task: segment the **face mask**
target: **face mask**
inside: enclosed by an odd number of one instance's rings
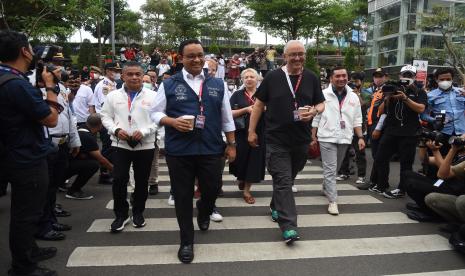
[[[441,81],[439,82],[438,83],[438,87],[442,90],[448,90],[452,85],[452,81]]]
[[[98,79],[100,78],[100,74],[98,73],[93,73],[93,79],[97,80]]]
[[[116,80],[120,80],[121,78],[121,74],[119,73],[114,73],[114,79]]]
[[[151,83],[143,83],[143,87],[148,89],[153,90],[153,87]]]
[[[234,85],[228,85],[228,89],[229,91],[233,91],[235,87]]]
[[[144,59],[143,58],[142,63],[146,63],[147,61],[148,60]]]
[[[410,85],[414,83],[414,79],[408,78],[402,78],[401,76],[400,80],[403,80],[408,81],[408,85]]]
[[[36,67],[37,59],[36,55],[34,55],[33,56],[30,52],[28,53],[32,55],[32,58],[30,65],[29,63],[28,71],[31,71],[35,69]]]

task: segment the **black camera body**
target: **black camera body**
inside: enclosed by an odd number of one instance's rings
[[[431,131],[427,130],[424,129],[421,134],[419,138],[425,142],[429,140],[434,141],[435,145],[439,145],[440,141],[444,140],[444,136],[440,131],[436,130]]]
[[[409,81],[407,80],[400,80],[398,81],[388,81],[383,85],[382,90],[382,91],[385,96],[389,96],[393,95],[398,94],[398,91],[406,92],[406,87],[409,86]]]
[[[449,140],[449,144],[457,146],[464,146],[465,144],[465,139],[460,136],[451,136]]]
[[[56,70],[56,66],[52,63],[53,59],[54,56],[62,52],[62,47],[54,45],[47,45],[45,46],[40,46],[36,48],[36,57],[37,61],[36,68],[36,84],[40,82],[43,82],[42,75],[42,74],[44,67],[46,67],[48,72],[52,72]],[[55,75],[54,77],[54,82],[58,84],[59,80]]]

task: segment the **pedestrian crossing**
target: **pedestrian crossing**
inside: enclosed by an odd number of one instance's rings
[[[163,275],[258,275],[259,271],[246,273],[239,268],[248,263],[256,265],[261,263],[265,266],[270,261],[289,265],[304,259],[311,266],[329,258],[341,261],[378,256],[384,258],[400,258],[407,256],[422,256],[426,254],[454,254],[445,237],[432,230],[411,231],[411,229],[420,229],[418,222],[408,219],[406,215],[388,201],[366,191],[360,191],[347,181],[338,184],[340,216],[331,216],[326,213],[327,200],[321,193],[323,177],[318,161],[307,165],[298,177],[300,181],[295,185],[299,192],[295,194],[296,205],[300,208],[298,222],[301,233],[301,240],[290,247],[285,245],[280,239],[280,231],[277,224],[270,220],[269,209],[272,186],[269,180],[251,187],[256,200],[256,204],[246,204],[231,175],[225,169],[223,190],[226,196],[217,199],[216,204],[220,212],[227,209],[227,214],[221,223],[211,222],[209,231],[205,232],[196,231],[195,258],[191,267],[202,266],[188,273],[177,273],[186,270],[186,266],[179,263],[177,256],[178,244],[173,241],[179,234],[173,206],[166,204],[169,193],[169,179],[165,161],[161,158],[160,165],[159,189],[160,194],[147,200],[145,215],[147,225],[143,228],[137,228],[127,225],[123,232],[116,235],[109,234],[109,228],[113,219],[111,193],[101,202],[105,217],[96,217],[86,226],[84,235],[92,237],[93,243],[76,246],[69,256],[66,264],[68,271],[98,271],[94,274],[103,274],[109,269],[114,272],[119,268],[122,275],[134,275],[129,272],[140,267],[154,268],[136,275],[156,275],[152,272],[167,265],[170,269],[164,271]],[[377,275],[465,275],[461,269],[416,274],[421,270],[397,271]],[[224,268],[221,273],[207,273],[213,264]],[[316,275],[334,275],[325,271],[322,267]],[[165,240],[159,238],[152,242],[152,237],[161,235],[169,237]],[[113,242],[100,242],[99,239],[113,239]],[[227,264],[242,264],[233,269]],[[387,229],[396,229],[393,234],[387,233]],[[248,238],[237,238],[247,232]],[[307,275],[299,273],[289,273],[289,275]],[[198,229],[194,217],[194,227]],[[374,206],[384,206],[386,209],[379,208]],[[358,275],[341,273],[340,275]],[[351,209],[352,205],[360,208]],[[247,215],[248,210],[254,211]],[[384,271],[390,271],[388,266]],[[374,275],[369,273],[359,275]]]

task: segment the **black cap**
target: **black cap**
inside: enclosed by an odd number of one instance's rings
[[[106,63],[104,67],[105,70],[109,69],[114,70],[119,70],[123,69],[121,68],[119,63],[113,62],[109,63]]]
[[[388,74],[382,69],[384,68],[378,68],[373,72],[373,76],[385,76]]]

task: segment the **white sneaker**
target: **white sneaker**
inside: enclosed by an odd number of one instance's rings
[[[332,215],[337,215],[339,214],[338,207],[336,202],[330,202],[328,208],[328,213]]]
[[[298,189],[294,186],[292,186],[292,191],[293,193],[297,193],[298,191]]]
[[[214,209],[211,215],[210,216],[210,220],[211,220],[215,222],[221,222],[223,220],[223,216],[219,213],[217,209]]]
[[[175,205],[175,201],[173,195],[170,195],[168,199],[168,205],[170,206],[174,206]]]
[[[363,177],[358,177],[358,178],[355,183],[358,184],[365,184],[365,178]]]
[[[348,179],[349,177],[349,175],[346,175],[342,174],[336,177],[337,182],[338,181],[343,181]]]

